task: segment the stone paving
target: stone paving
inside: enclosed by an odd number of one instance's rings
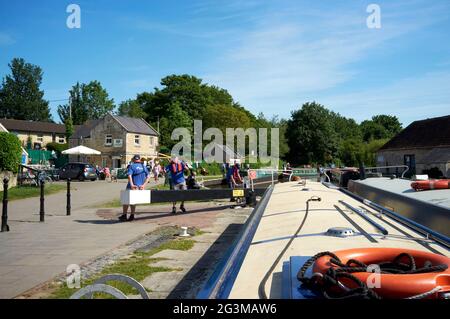
[[[10,231],[0,233],[0,298],[13,298],[22,292],[35,286],[65,271],[68,264],[80,264],[154,229],[157,225],[140,223],[118,223],[114,221],[106,221],[96,216],[96,210],[93,206],[118,198],[120,190],[126,186],[123,182],[113,183],[99,182],[74,182],[72,196],[72,216],[66,216],[66,193],[62,192],[50,195],[45,197],[46,211],[45,222],[39,222],[39,198],[32,198],[10,202],[8,206]]]
[[[186,203],[187,213],[174,215],[170,213],[170,204],[160,205],[138,206],[136,218],[133,223],[119,223],[116,218],[121,212],[121,208],[99,208],[101,204],[118,198],[120,190],[124,188],[124,183],[86,182],[73,184],[72,205],[72,216],[65,216],[65,192],[46,196],[46,219],[44,223],[38,222],[39,198],[33,198],[11,202],[9,206],[11,232],[0,233],[0,298],[13,298],[43,283],[63,274],[69,264],[85,265],[104,256],[120,255],[120,247],[137,241],[160,226],[190,226],[207,232],[194,238],[196,243],[192,249],[186,252],[167,250],[161,252],[154,257],[166,256],[167,260],[158,262],[161,266],[182,269],[176,272],[154,274],[165,279],[151,276],[144,281],[145,286],[153,291],[151,298],[169,298],[194,297],[200,287],[213,271],[215,265],[237,234],[251,210],[247,209],[234,210],[229,208],[229,202],[204,202]]]

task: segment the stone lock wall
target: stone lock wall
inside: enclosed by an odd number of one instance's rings
[[[425,161],[429,154],[432,150],[432,148],[424,148],[420,149],[413,149],[391,150],[382,150],[377,153],[377,166],[400,165],[404,165],[404,155],[414,155],[416,164],[416,174],[422,174],[423,170],[432,168],[433,167],[438,167],[443,173],[447,178],[450,177],[450,148],[446,149],[448,152],[449,156],[448,160],[444,161],[436,162],[427,160]],[[388,173],[395,173],[395,169],[390,169]],[[379,160],[381,155],[384,159],[381,161]],[[383,173],[386,173],[386,170],[383,170]],[[399,171],[402,172],[401,168]]]

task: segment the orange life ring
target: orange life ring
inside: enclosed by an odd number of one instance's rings
[[[410,297],[429,292],[438,287],[441,289],[426,298],[438,298],[439,293],[450,291],[450,267],[443,271],[412,274],[380,274],[380,288],[372,288],[378,295],[384,298],[398,299]],[[413,256],[418,267],[423,267],[426,261],[430,261],[433,265],[442,264],[450,265],[450,258],[440,255],[422,251],[399,248],[363,248],[361,249],[348,249],[334,252],[344,264],[351,259],[355,259],[360,261],[367,265],[380,263],[388,260],[392,260],[402,253],[407,253]],[[316,260],[313,266],[313,272],[318,273],[325,274],[330,267],[337,267],[329,262],[331,257],[327,255]],[[375,274],[367,272],[356,272],[352,274],[362,281],[366,283]],[[344,277],[341,283],[351,288],[351,282],[346,282]]]
[[[450,180],[448,179],[442,179],[440,180],[431,180],[419,181],[415,181],[411,183],[411,187],[416,190],[422,190],[443,189],[449,189],[450,187]]]

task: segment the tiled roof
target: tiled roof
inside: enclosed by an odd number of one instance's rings
[[[63,124],[59,124],[48,122],[29,121],[25,120],[5,119],[0,119],[0,123],[7,129],[10,131],[27,132],[51,133],[65,134],[65,127]]]
[[[81,137],[85,138],[90,136],[90,132],[93,127],[97,125],[100,121],[101,120],[89,120],[83,125],[79,125],[75,127],[74,133],[71,138],[75,138],[78,139]]]
[[[141,134],[158,136],[159,135],[146,121],[141,118],[135,118],[113,115],[112,115],[127,131],[128,132],[133,133],[137,133]]]
[[[131,133],[135,133],[156,136],[160,135],[144,120],[139,118],[132,118],[121,116],[111,115],[127,132]],[[96,120],[89,120],[83,125],[78,126],[74,133],[72,137],[78,139],[81,137],[85,138],[90,136],[91,131],[102,119]]]
[[[380,151],[385,150],[390,150],[412,148],[437,147],[450,146],[450,115],[446,116],[417,121],[412,123],[380,148]]]

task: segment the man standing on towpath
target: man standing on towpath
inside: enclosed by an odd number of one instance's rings
[[[140,155],[134,155],[132,164],[128,166],[127,173],[128,179],[128,183],[126,189],[129,190],[144,190],[146,185],[149,181],[150,178],[148,169],[141,161]],[[133,221],[136,207],[136,205],[131,205],[131,213],[129,218],[127,220],[127,213],[129,205],[123,205],[123,214],[119,218],[120,221]]]
[[[186,165],[176,157],[166,166],[165,170],[170,174],[170,179],[171,185],[173,190],[186,190],[187,187],[184,175],[184,170],[186,169]],[[187,211],[184,206],[184,201],[181,201],[180,209],[183,213]],[[173,202],[172,213],[176,215],[176,202]]]

